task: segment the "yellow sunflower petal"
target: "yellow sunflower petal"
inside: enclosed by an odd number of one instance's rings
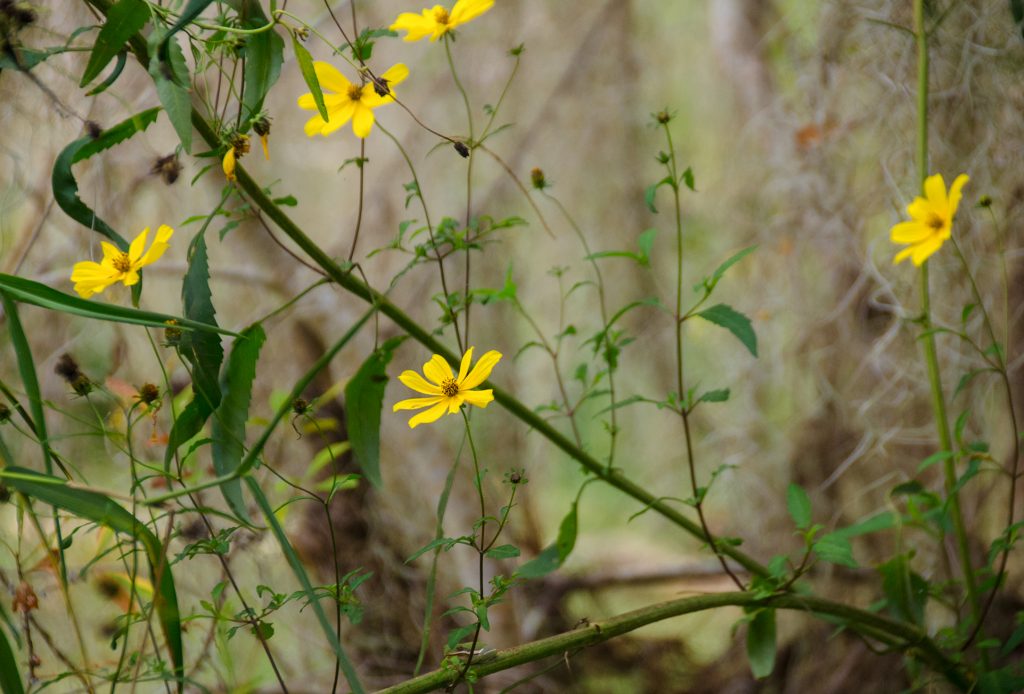
[[[319,114],[316,114],[305,123],[304,130],[305,134],[309,137],[314,137],[319,134],[321,134],[327,123]]]
[[[458,0],[452,9],[450,15],[450,25],[453,27],[471,20],[489,10],[494,5],[494,0]]]
[[[890,238],[893,243],[906,244],[917,243],[924,240],[933,233],[930,227],[918,221],[906,221],[893,226],[890,232]]]
[[[380,76],[381,79],[387,80],[389,87],[399,84],[405,80],[409,74],[409,69],[404,63],[397,63],[391,67]]]
[[[459,382],[460,390],[466,390],[472,389],[487,379],[495,366],[502,357],[499,352],[492,350],[484,354],[476,364],[465,380]]]
[[[445,380],[453,378],[453,373],[451,368],[447,361],[439,355],[435,354],[423,367],[423,374],[429,379],[439,385]]]
[[[902,250],[894,257],[893,264],[895,265],[900,263],[904,260],[911,256],[914,250],[914,246],[910,246]]]
[[[236,167],[236,159],[235,152],[233,147],[229,147],[222,160],[222,169],[228,181],[235,181],[236,179],[235,171]]]
[[[411,370],[405,370],[399,377],[400,382],[416,392],[439,397],[442,393],[439,387],[426,381],[421,375]]]
[[[346,93],[351,83],[339,70],[329,63],[317,60],[314,64],[314,70],[322,90],[326,89],[338,93],[342,94]]]
[[[139,274],[135,269],[123,274],[123,276],[119,278],[125,286],[132,286],[138,283],[140,279]]]
[[[158,260],[165,252],[169,246],[168,241],[175,231],[167,225],[161,225],[158,229],[152,244],[146,252],[138,262],[138,267],[142,267]]]
[[[366,138],[371,132],[375,119],[371,108],[364,104],[360,104],[355,105],[353,117],[352,116],[353,131],[358,138]]]
[[[915,220],[925,220],[935,211],[935,206],[929,201],[921,197],[917,197],[908,205],[906,209],[908,216]]]
[[[326,136],[336,131],[344,126],[353,116],[356,105],[351,99],[346,98],[345,102],[335,109],[329,109],[330,120],[324,125],[321,131],[322,135]]]
[[[414,428],[420,424],[434,422],[446,413],[449,404],[443,399],[441,402],[427,410],[416,415],[409,422],[410,428]]]
[[[133,264],[141,258],[143,254],[150,229],[147,226],[130,244],[128,252],[130,262]]]
[[[448,413],[451,414],[458,412],[465,399],[464,395],[462,393],[450,398],[446,398],[448,407]]]
[[[940,237],[936,237],[927,240],[919,244],[912,246],[911,259],[916,266],[920,266],[943,245],[944,239]]]
[[[90,298],[93,294],[102,292],[107,287],[117,281],[119,273],[92,261],[82,261],[75,264],[70,279],[75,283],[74,290],[84,298]]]
[[[103,261],[111,261],[121,256],[121,250],[113,244],[106,241],[102,241],[101,246],[103,253]]]
[[[936,210],[940,215],[944,215],[948,209],[948,200],[944,180],[941,174],[936,174],[927,177],[924,183],[924,192],[929,202],[937,208]]]
[[[443,400],[443,396],[434,396],[423,398],[411,398],[400,401],[393,405],[393,412],[402,410],[419,409],[432,406]]]
[[[954,181],[951,186],[949,192],[949,202],[948,200],[950,218],[952,218],[955,214],[962,197],[962,187],[969,181],[969,177],[965,174],[960,174]]]
[[[494,399],[493,392],[490,388],[486,390],[472,390],[466,391],[461,394],[466,402],[472,405],[483,408],[487,406]]]
[[[417,41],[430,34],[434,31],[436,23],[430,10],[424,10],[422,14],[418,14],[409,12],[401,13],[389,28],[391,31],[406,31],[407,33],[403,40],[407,42]]]
[[[462,383],[465,379],[472,361],[473,348],[471,345],[463,356],[460,365],[459,374],[457,380],[458,383]]]

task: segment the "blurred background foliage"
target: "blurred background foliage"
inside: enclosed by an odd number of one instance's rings
[[[460,33],[453,54],[476,110],[495,102],[513,63],[508,50],[524,43],[522,64],[497,121],[512,125],[489,142],[523,181],[539,166],[595,250],[635,249],[641,231],[658,228],[650,269],[620,260],[603,261],[611,306],[673,293],[672,221],[644,206],[644,189],[663,175],[654,158],[664,146],[650,113],[667,107],[683,166],[693,169],[697,192],[684,195],[686,269],[693,284],[740,247],[759,245],[721,287],[721,299],[752,316],[762,348],[755,361],[725,332],[688,322],[689,372],[705,388],[731,388],[730,402],[704,407],[696,417],[699,472],[730,464],[706,501],[710,525],[718,534],[744,537],[744,550],[758,558],[800,549],[781,500],[793,480],[809,490],[821,523],[837,528],[890,508],[889,489],[910,478],[935,445],[923,367],[906,320],[917,310],[915,274],[892,264],[888,232],[915,191],[913,146],[915,58],[908,1],[772,0],[535,2],[505,1]],[[934,1],[932,5],[932,171],[971,175],[955,231],[998,317],[1006,309],[1013,329],[1007,354],[1019,389],[1020,223],[1024,207],[1023,39],[1006,0]],[[428,559],[402,561],[433,536],[435,508],[462,434],[454,419],[412,432],[389,405],[406,394],[393,379],[385,403],[382,458],[384,488],[342,492],[330,509],[345,572],[361,567],[375,573],[360,589],[365,617],[347,636],[369,686],[398,682],[416,661]],[[830,629],[798,614],[780,615],[780,664],[769,683],[754,684],[732,628],[738,609],[670,620],[586,652],[523,686],[522,691],[898,691],[908,682],[899,658],[873,655],[863,642]],[[98,254],[98,238],[53,206],[50,177],[55,155],[91,121],[107,126],[158,103],[150,77],[131,60],[116,86],[92,99],[76,88],[87,57],[85,49],[52,57],[27,76],[6,68],[0,78],[0,268],[69,291],[72,263]],[[582,499],[578,547],[560,572],[515,592],[493,615],[488,645],[504,647],[661,599],[728,586],[712,557],[652,513],[626,522],[640,507],[609,488],[593,485]],[[535,196],[552,236],[499,165],[478,154],[473,204],[475,213],[527,219],[475,259],[472,286],[500,288],[509,271],[523,306],[549,336],[571,322],[578,330],[561,357],[566,372],[588,359],[583,341],[600,327],[594,292],[561,293],[591,276],[579,243],[555,205]],[[173,185],[150,171],[178,142],[163,116],[149,131],[76,168],[84,201],[131,236],[143,227],[170,224],[178,231],[164,260],[147,269],[143,307],[177,313],[188,238],[199,228],[184,221],[215,208],[223,183],[217,159],[182,156],[183,172]],[[61,414],[60,446],[91,483],[114,487],[125,479],[124,461],[95,435],[95,420],[112,414],[72,395],[52,370],[63,352],[73,353],[85,372],[130,399],[134,385],[160,379],[152,352],[138,332],[26,308],[23,313],[46,397]],[[331,255],[347,256],[358,205],[358,170],[342,163],[360,152],[348,129],[325,140],[306,138],[295,99],[307,90],[290,53],[265,106],[273,121],[268,162],[255,150],[241,163],[277,196],[295,195],[292,215]],[[494,407],[474,417],[494,489],[505,470],[524,467],[529,483],[511,520],[510,535],[529,557],[549,543],[585,475],[576,465]],[[221,324],[237,329],[268,313],[318,278],[289,258],[250,215],[210,243],[213,297]],[[325,285],[269,324],[251,415],[269,418],[273,393],[285,391],[365,309],[356,299]],[[407,260],[395,253],[364,254],[391,243],[401,222],[420,213],[404,202],[409,171],[390,141],[375,131],[367,141],[366,194],[359,257],[370,283],[383,288]],[[673,414],[640,404],[620,410],[619,467],[649,489],[687,497],[683,438]],[[493,379],[533,406],[558,396],[547,355],[519,348],[536,336],[508,303],[474,306],[470,344],[506,354]],[[399,95],[422,119],[444,133],[463,131],[464,113],[438,45],[384,40],[375,48],[373,66],[410,65]],[[299,479],[328,440],[343,440],[344,405],[335,396],[374,345],[369,330],[339,356],[312,392],[327,433],[278,433],[266,457]],[[461,218],[465,207],[465,165],[395,106],[376,115],[408,148],[433,213]],[[620,396],[661,393],[674,359],[669,316],[640,308],[620,324],[630,336],[617,381]],[[256,639],[244,633],[206,646],[196,675],[215,690],[272,690],[275,682]],[[305,647],[312,616],[293,605],[277,613],[272,647],[288,679],[316,692],[329,684],[334,665],[324,651]],[[820,593],[867,605],[878,596],[872,564],[894,552],[890,540],[871,536],[854,544],[862,570],[821,568]],[[243,531],[234,536],[230,563],[252,594],[260,583],[291,591],[291,578],[269,538]],[[1008,455],[1008,428],[990,382],[979,378],[951,401],[955,414],[970,408],[969,435],[990,440],[997,461]],[[102,561],[77,577],[71,589],[85,616],[92,658],[110,658],[109,625],[120,609],[101,592]],[[332,573],[324,512],[314,504],[293,504],[284,511],[293,541],[325,582]],[[34,2],[40,19],[20,37],[29,46],[61,45],[77,27],[97,23],[83,3]],[[955,324],[970,294],[951,253],[932,260],[936,320]],[[428,325],[440,314],[425,298],[440,291],[434,265],[403,275],[393,299]],[[964,513],[980,547],[1001,528],[1004,489],[969,497]],[[217,561],[199,556],[178,577],[183,610],[192,612],[221,578]],[[474,555],[455,551],[440,556],[439,597],[472,581]],[[476,515],[465,467],[452,495],[445,526],[467,529]],[[58,631],[64,613],[51,579],[35,576],[42,625]],[[939,338],[949,389],[973,364],[959,344]],[[358,2],[361,24],[385,27],[408,3]],[[607,438],[596,404],[579,417],[589,451],[604,455]],[[287,8],[330,36],[334,27],[322,2],[295,0]],[[161,460],[167,420],[159,417],[141,439],[143,459]],[[109,538],[96,533],[77,536],[69,556],[84,565]],[[430,357],[408,341],[392,361],[392,375]],[[19,383],[6,332],[0,334],[0,375]],[[1010,618],[1021,586],[1015,559],[1002,615]],[[924,552],[914,559],[918,572],[935,575],[946,558]],[[512,669],[487,681],[494,692],[528,673]],[[7,544],[16,537],[14,512],[0,509]],[[982,194],[991,196],[998,227],[975,205]],[[189,649],[204,648],[198,623],[186,635]],[[13,577],[12,553],[0,551],[0,569]],[[307,42],[314,59],[331,59],[321,43]],[[42,645],[44,673],[61,668]],[[1008,265],[1008,300],[1004,295],[1001,255]],[[381,336],[398,333],[382,318]],[[188,382],[180,363],[171,378]],[[28,462],[38,453],[18,443]],[[440,637],[427,664],[440,657]]]

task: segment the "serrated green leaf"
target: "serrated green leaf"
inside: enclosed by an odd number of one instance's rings
[[[746,641],[747,653],[752,672],[756,679],[762,679],[770,675],[774,668],[776,652],[776,634],[775,609],[762,609],[757,612],[749,622]]]
[[[172,25],[168,31],[162,38],[159,48],[163,49],[163,42],[168,41],[176,33],[196,18],[213,0],[190,0],[180,14],[177,21]]]
[[[324,102],[322,90],[315,72],[312,58],[310,54],[293,34],[292,39],[293,51],[299,64],[300,71],[306,84],[310,90],[320,115],[325,121],[329,119],[329,115]]]
[[[105,495],[89,490],[68,487],[65,480],[18,467],[8,467],[0,471],[0,477],[10,486],[26,496],[61,509],[74,515],[136,538],[145,547],[153,584],[156,588],[154,602],[178,683],[178,691],[183,690],[184,666],[180,617],[172,572],[163,547],[156,535],[130,513]]]
[[[221,477],[236,471],[244,455],[245,425],[248,418],[252,392],[252,385],[256,375],[256,364],[266,336],[261,324],[257,323],[242,331],[234,342],[221,379],[222,398],[213,419],[212,430],[212,455],[215,472]],[[246,523],[251,524],[244,502],[240,480],[236,478],[220,484],[221,491],[229,506],[239,519]]]
[[[380,422],[385,389],[388,379],[386,368],[402,338],[393,338],[387,341],[366,360],[345,388],[346,413],[349,436],[356,461],[366,478],[377,488],[383,484],[380,469]]]
[[[810,498],[804,489],[795,483],[791,483],[787,489],[787,506],[792,519],[798,529],[805,529],[811,524],[811,510],[812,510]]]
[[[122,73],[127,63],[127,50],[122,50],[117,55],[117,61],[111,73],[98,85],[94,88],[86,92],[85,96],[89,97],[97,95],[105,91],[114,84]]]
[[[754,357],[758,356],[757,338],[749,318],[726,304],[718,304],[696,314],[694,314],[730,331],[750,352]]]
[[[142,0],[120,0],[107,11],[107,19],[99,32],[79,86],[84,87],[99,75],[114,56],[121,52],[128,39],[141,30],[150,17],[149,6]]]
[[[882,577],[882,587],[890,613],[899,619],[919,625],[923,624],[925,607],[928,596],[928,582],[911,569],[907,555],[899,555],[879,566],[878,570]]]
[[[51,176],[51,181],[55,202],[68,216],[112,241],[122,250],[128,250],[128,242],[110,226],[96,215],[80,198],[78,185],[72,172],[72,165],[89,158],[97,153],[117,144],[144,130],[156,120],[160,109],[149,109],[133,116],[102,132],[99,138],[95,139],[89,136],[78,139],[66,146],[57,157]]]

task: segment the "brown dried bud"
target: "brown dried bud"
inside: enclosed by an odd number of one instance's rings
[[[381,77],[372,77],[373,88],[377,95],[383,98],[391,95],[391,91],[388,85],[389,81]]]
[[[75,393],[80,396],[87,396],[93,389],[93,384],[89,378],[83,374],[79,374],[79,376],[69,383],[70,384]]]
[[[662,110],[655,114],[655,118],[659,124],[667,124],[672,118],[671,114],[664,110]]]
[[[540,168],[535,168],[531,170],[531,183],[535,189],[542,190],[548,186],[544,173]]]
[[[292,405],[292,409],[293,413],[297,415],[301,415],[305,414],[309,411],[310,407],[310,403],[306,400],[302,398],[298,398],[293,401]]]
[[[253,122],[253,130],[261,137],[265,137],[269,135],[272,121],[272,119],[265,115],[261,115],[257,120]]]
[[[85,128],[89,136],[93,139],[99,139],[103,132],[102,128],[99,124],[91,120],[85,121]]]
[[[150,405],[159,400],[160,396],[159,388],[155,385],[150,383],[146,383],[139,388],[137,397],[140,402],[147,405]]]
[[[464,158],[469,158],[469,149],[466,144],[460,141],[455,141],[454,146],[455,150]]]
[[[63,353],[55,366],[54,371],[70,384],[82,375],[78,364],[70,354]]]
[[[38,599],[31,586],[27,582],[22,581],[15,590],[15,596],[12,603],[12,609],[16,612],[24,612],[26,613],[39,607]]]
[[[170,347],[175,347],[179,345],[182,337],[182,330],[177,327],[177,320],[171,319],[165,322],[166,326],[164,335],[165,341],[164,345]]]

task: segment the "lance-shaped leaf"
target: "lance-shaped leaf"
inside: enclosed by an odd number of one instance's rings
[[[322,91],[317,77],[315,71],[312,58],[309,52],[299,41],[297,37],[293,34],[292,39],[293,50],[300,67],[300,71],[306,83],[309,88],[320,115],[325,121],[329,120],[329,115],[326,109]]]
[[[757,338],[749,318],[726,304],[717,304],[705,310],[695,314],[730,331],[733,335],[737,337],[753,356],[757,358]]]
[[[256,373],[256,364],[266,336],[261,324],[257,323],[242,331],[234,343],[221,379],[222,400],[213,417],[212,430],[212,454],[215,471],[220,476],[226,476],[236,471],[240,464],[244,453],[245,427],[251,402],[252,386]],[[221,491],[232,511],[245,523],[251,524],[244,502],[240,480],[236,478],[221,484]]]
[[[19,674],[19,668],[14,656],[14,652],[9,643],[6,635],[2,629],[0,629],[0,691],[4,694],[23,694],[24,690]]]
[[[59,207],[73,219],[113,241],[122,250],[128,250],[128,242],[110,226],[96,215],[79,197],[79,188],[71,169],[72,165],[85,160],[100,152],[121,142],[144,130],[156,120],[160,109],[154,108],[135,115],[104,131],[95,140],[90,136],[86,136],[71,143],[63,149],[54,164],[51,180],[55,200]]]
[[[80,82],[79,86],[83,87],[96,78],[106,66],[122,49],[129,38],[142,29],[151,15],[147,3],[142,0],[120,0],[107,12],[107,20],[102,27],[97,37],[87,65]]]
[[[776,634],[775,609],[760,609],[749,622],[746,642],[748,658],[752,672],[757,679],[762,679],[770,675],[774,668],[776,652]]]
[[[272,29],[248,35],[244,48],[245,66],[245,91],[242,96],[243,106],[243,119],[255,118],[263,108],[264,99],[279,77],[283,60],[284,40]],[[248,18],[242,23],[246,29],[256,29],[266,26],[269,21],[263,12],[258,2],[252,2],[247,5]]]
[[[349,436],[355,458],[366,478],[376,487],[382,486],[380,468],[380,423],[385,387],[388,380],[386,368],[392,357],[394,350],[404,338],[392,338],[371,354],[345,388],[346,414]]]
[[[165,39],[155,35],[152,40],[158,44],[161,49],[152,51],[148,70],[155,83],[160,102],[167,114],[186,152],[190,152],[192,136],[190,85],[190,77],[181,47],[174,38]]]

